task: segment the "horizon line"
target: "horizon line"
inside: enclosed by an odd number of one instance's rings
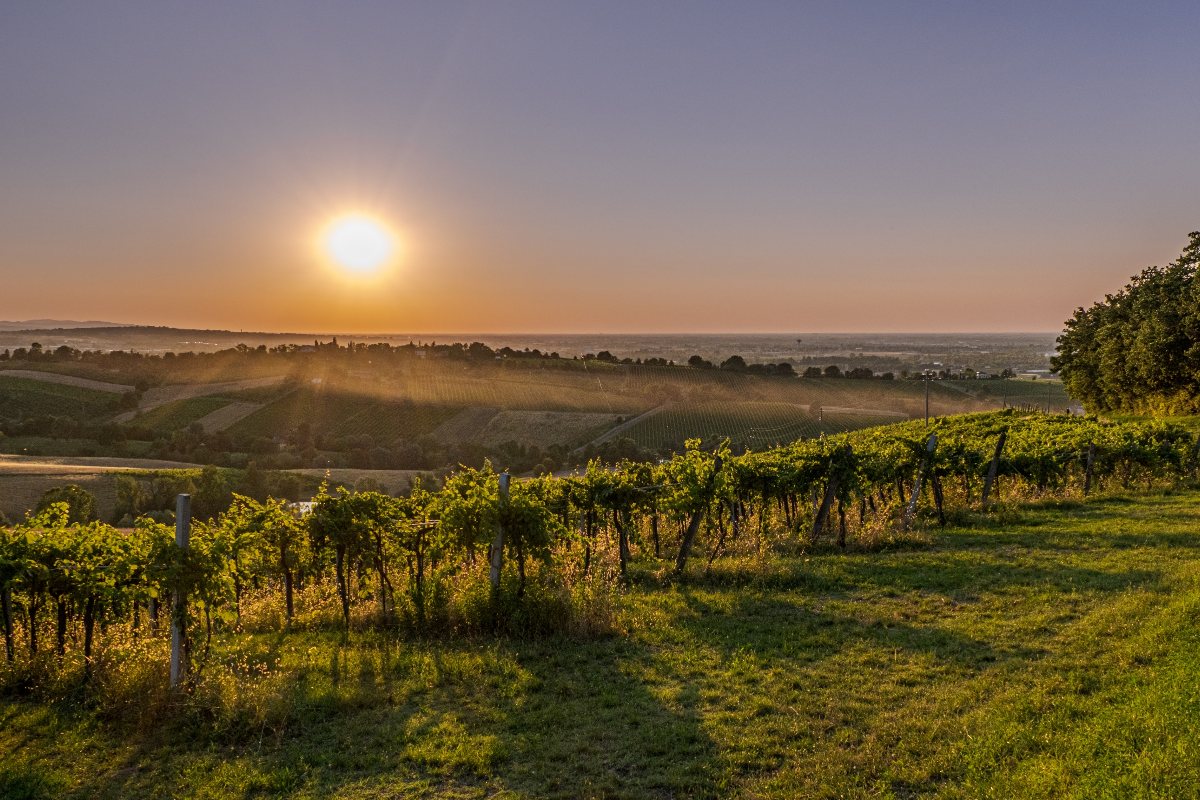
[[[84,330],[102,328],[114,330],[141,328],[237,334],[281,336],[353,336],[383,338],[410,336],[478,336],[492,337],[503,336],[728,336],[883,335],[890,336],[913,335],[1059,335],[1062,329],[1048,330],[850,330],[659,330],[609,331],[589,330],[581,331],[559,330],[457,331],[453,330],[337,331],[297,331],[186,327],[175,325],[88,320],[71,327],[16,328],[0,332],[12,334],[23,332]],[[26,320],[0,320],[0,324],[20,324]],[[73,320],[55,320],[61,322],[77,322]]]

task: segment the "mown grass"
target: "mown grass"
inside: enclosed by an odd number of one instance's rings
[[[132,424],[155,431],[167,433],[182,429],[230,403],[229,398],[206,396],[172,401],[135,417]]]
[[[229,677],[207,683],[228,698],[194,697],[140,727],[81,709],[78,698],[45,705],[11,698],[0,701],[0,794],[5,797],[830,797],[1195,797],[1200,791],[1200,548],[1200,494],[1178,494],[1027,506],[965,528],[935,530],[865,551],[723,561],[681,583],[664,582],[648,572],[637,575],[622,612],[620,635],[588,640],[398,641],[384,634],[271,633],[219,642],[209,669]]]

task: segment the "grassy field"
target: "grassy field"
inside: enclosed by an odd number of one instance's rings
[[[973,526],[930,530],[870,551],[820,552],[756,563],[718,562],[712,573],[673,585],[641,573],[622,604],[619,635],[591,640],[399,641],[379,634],[272,634],[214,643],[213,683],[229,687],[225,701],[194,697],[175,713],[139,724],[105,718],[69,699],[47,705],[6,697],[0,703],[0,796],[13,798],[476,797],[946,797],[1194,797],[1200,794],[1200,538],[1200,493],[1185,493],[1010,508]]]
[[[232,401],[221,397],[199,397],[168,402],[132,419],[131,424],[158,432],[167,433],[184,428],[213,412],[228,405]]]

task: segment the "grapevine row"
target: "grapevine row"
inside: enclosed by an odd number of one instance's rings
[[[570,628],[571,602],[588,586],[616,592],[632,571],[685,573],[693,562],[791,548],[840,544],[907,524],[909,506],[930,517],[964,509],[979,509],[984,491],[1057,496],[1191,479],[1196,468],[1197,440],[1178,426],[1160,423],[1107,422],[1070,416],[1022,415],[1011,411],[954,417],[854,431],[733,457],[727,443],[706,447],[697,439],[664,463],[590,464],[582,474],[516,480],[505,494],[492,467],[459,469],[434,490],[418,485],[405,497],[322,490],[306,514],[279,499],[260,502],[240,496],[217,518],[194,523],[189,550],[176,548],[171,529],[144,518],[130,531],[99,524],[69,525],[66,505],[58,505],[0,533],[0,586],[7,660],[76,657],[90,675],[97,639],[114,626],[152,637],[164,631],[168,596],[189,597],[189,625],[195,641],[206,641],[214,630],[239,628],[246,597],[267,598],[289,622],[297,615],[297,598],[324,587],[336,595],[337,609],[323,624],[399,626],[423,632]],[[501,541],[499,583],[488,583],[497,541]]]

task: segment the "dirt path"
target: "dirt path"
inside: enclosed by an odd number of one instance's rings
[[[24,474],[29,475],[76,474],[140,470],[173,469],[195,468],[201,465],[191,463],[149,459],[130,459],[110,457],[63,457],[27,456],[0,454],[0,475]]]
[[[619,436],[639,423],[661,413],[669,408],[671,404],[665,404],[655,407],[639,415],[632,417],[608,430],[571,453],[572,457],[580,453],[589,445],[597,446]]]
[[[122,394],[133,391],[134,387],[55,373],[32,370],[12,369],[0,370],[0,376],[7,376],[50,383],[65,385],[111,393]]]

